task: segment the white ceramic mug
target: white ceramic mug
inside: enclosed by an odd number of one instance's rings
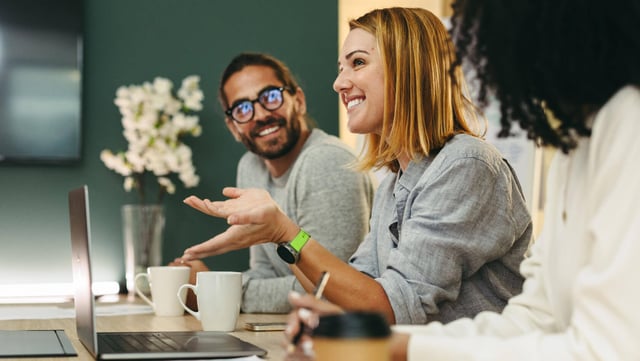
[[[190,274],[190,268],[186,266],[155,266],[147,268],[147,273],[140,273],[135,276],[135,291],[144,301],[151,305],[154,311],[157,316],[183,316],[184,310],[176,297],[176,293],[180,286],[188,282]],[[146,278],[150,287],[151,299],[146,296],[139,286],[139,282],[142,278]]]
[[[204,331],[218,331],[229,332],[235,329],[236,324],[240,310],[242,291],[242,274],[239,272],[230,272],[208,271],[206,272],[198,272],[196,275],[196,285],[185,284],[180,287],[177,294],[177,299],[185,310],[201,321],[201,324]],[[187,291],[187,289],[191,289],[195,294],[197,298],[198,311],[194,311],[187,306],[184,301]]]

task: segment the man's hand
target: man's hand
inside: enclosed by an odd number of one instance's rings
[[[190,272],[189,283],[195,285],[197,278],[197,272],[210,271],[210,270],[205,263],[199,260],[185,261],[180,258],[176,258],[175,260],[169,263],[169,266],[186,266],[190,267]],[[188,289],[187,292],[186,305],[193,310],[196,311],[198,310],[197,299],[195,295],[192,290]]]

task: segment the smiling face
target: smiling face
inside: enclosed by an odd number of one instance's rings
[[[267,110],[258,102],[253,102],[254,112],[253,119],[241,125],[226,116],[226,122],[227,126],[237,140],[242,142],[248,150],[266,159],[276,159],[285,155],[293,149],[299,140],[302,128],[306,129],[306,124],[303,118],[306,111],[306,104],[302,90],[296,88],[294,96],[286,90],[283,93],[284,101],[281,107],[272,111]],[[224,93],[228,101],[227,107],[242,100],[255,100],[261,92],[270,87],[280,87],[284,85],[276,76],[274,71],[270,67],[250,65],[243,68],[229,77],[223,88]]]
[[[347,126],[351,132],[362,134],[370,133],[381,134],[384,106],[384,73],[382,61],[375,38],[372,34],[364,30],[356,28],[350,31],[343,45],[338,61],[339,73],[333,85],[334,89],[340,96],[342,103],[347,109],[348,121]]]

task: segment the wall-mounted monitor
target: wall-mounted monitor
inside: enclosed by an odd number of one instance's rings
[[[81,123],[82,105],[81,98],[82,68],[83,0],[0,0],[0,163],[35,163],[64,164],[79,160],[81,155]]]

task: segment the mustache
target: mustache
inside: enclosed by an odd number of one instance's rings
[[[254,127],[251,129],[250,133],[252,137],[258,137],[260,132],[263,128],[275,125],[282,127],[286,126],[286,120],[282,117],[269,117],[265,119],[260,121],[255,121]]]

